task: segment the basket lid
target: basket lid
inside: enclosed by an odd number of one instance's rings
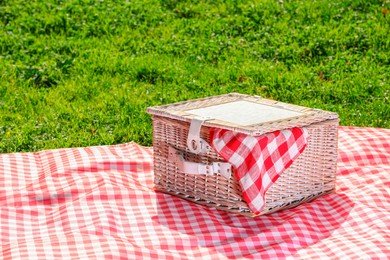
[[[318,109],[308,108],[267,99],[257,96],[253,96],[235,93],[192,100],[166,105],[151,107],[147,108],[148,113],[155,115],[188,122],[195,118],[200,118],[204,120],[204,126],[221,128],[256,136],[275,131],[295,127],[301,127],[324,121],[339,118],[336,113],[326,111]]]

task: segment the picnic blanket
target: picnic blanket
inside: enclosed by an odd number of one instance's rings
[[[390,129],[339,127],[339,153],[336,192],[297,207],[258,217],[254,219],[197,205],[173,196],[153,191],[152,149],[132,143],[120,145],[51,150],[32,153],[0,154],[0,258],[5,259],[223,259],[262,258],[313,259],[388,258],[390,254]]]

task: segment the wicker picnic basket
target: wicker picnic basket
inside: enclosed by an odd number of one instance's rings
[[[268,190],[266,194],[266,205],[260,215],[294,207],[300,204],[308,202],[318,197],[331,192],[335,190],[335,180],[337,156],[337,132],[339,123],[338,114],[317,109],[308,108],[266,99],[254,96],[234,93],[149,108],[147,110],[153,117],[154,175],[155,188],[160,191],[174,195],[193,202],[211,207],[252,217],[256,215],[251,210],[243,198],[240,186],[234,174],[227,178],[218,172],[208,170],[214,166],[227,163],[208,145],[210,141],[209,131],[210,127],[227,129],[254,136],[260,136],[274,131],[298,127],[306,127],[310,137],[305,150]],[[190,165],[196,164],[206,172],[203,174],[193,174],[187,170],[183,169],[183,161]],[[200,146],[207,146],[207,152],[199,154]]]

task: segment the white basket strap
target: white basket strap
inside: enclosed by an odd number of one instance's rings
[[[206,153],[209,151],[210,147],[208,143],[200,137],[200,133],[201,127],[205,119],[203,119],[194,118],[191,122],[187,140],[187,146],[190,151],[191,152],[195,154],[201,154]]]
[[[197,163],[193,162],[185,161],[181,153],[169,145],[169,159],[175,162],[177,167],[182,173],[198,175],[217,174],[221,175],[228,179],[231,177],[232,170],[230,164],[225,162],[214,162],[210,164]]]

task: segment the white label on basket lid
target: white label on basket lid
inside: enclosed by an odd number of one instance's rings
[[[245,126],[286,119],[300,116],[304,114],[299,112],[294,111],[287,109],[272,106],[260,104],[248,101],[236,101],[232,102],[185,111],[198,116],[211,118]]]

